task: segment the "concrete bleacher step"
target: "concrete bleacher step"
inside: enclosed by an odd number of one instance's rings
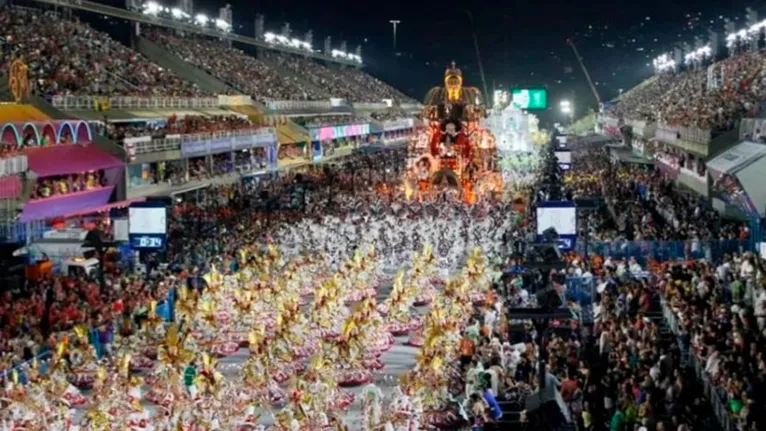
[[[211,75],[205,71],[185,62],[179,57],[155,43],[143,37],[138,37],[135,42],[135,46],[138,51],[155,63],[164,68],[171,70],[179,76],[187,81],[195,83],[201,89],[211,93],[220,94],[230,94],[235,89]]]

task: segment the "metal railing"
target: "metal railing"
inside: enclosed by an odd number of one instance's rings
[[[0,177],[14,175],[22,173],[28,171],[28,159],[26,155],[21,154],[13,156],[4,158],[0,158]]]
[[[679,140],[704,145],[710,144],[712,137],[712,131],[709,129],[702,129],[695,127],[684,127],[668,125],[669,124],[657,123],[655,135],[658,141],[670,144],[674,144]]]
[[[389,109],[389,105],[384,102],[354,102],[353,105],[354,109],[358,110],[371,111],[381,111]]]
[[[134,142],[135,154],[142,154],[166,151],[180,150],[182,142],[196,142],[223,138],[227,138],[241,136],[247,136],[267,134],[275,135],[275,128],[256,128],[254,129],[249,129],[213,132],[200,133],[181,135],[171,135],[163,138],[151,139],[147,141],[142,141]]]
[[[19,222],[0,222],[0,243],[4,242],[11,243],[20,243],[27,244],[43,237],[43,233],[49,229],[43,220],[37,220],[25,223]]]
[[[400,104],[401,109],[402,109],[409,112],[412,111],[417,111],[422,109],[424,107],[420,104],[414,103],[402,103],[403,104]]]
[[[715,416],[724,431],[736,431],[737,427],[726,407],[726,399],[719,391],[706,372],[700,358],[698,358],[686,343],[682,336],[682,334],[677,317],[664,297],[661,300],[662,313],[665,321],[673,334],[678,338],[678,344],[681,351],[682,357],[690,368],[694,371],[696,377],[703,387],[704,396],[709,400]]]
[[[125,96],[111,97],[89,96],[53,96],[50,102],[55,108],[63,110],[85,110],[108,111],[108,109],[120,109],[124,110],[135,109],[206,109],[219,107],[219,97],[129,97]]]
[[[266,104],[267,108],[271,111],[294,111],[313,110],[324,111],[333,109],[332,103],[328,100],[316,101],[298,101],[283,100],[279,101],[271,101]]]

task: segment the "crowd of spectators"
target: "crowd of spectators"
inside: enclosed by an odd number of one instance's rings
[[[64,95],[141,96],[199,96],[204,94],[197,86],[158,66],[141,55],[109,37],[106,33],[99,32],[78,21],[64,18],[53,12],[43,12],[22,8],[3,8],[0,12],[0,25],[2,29],[4,58],[2,65],[5,73],[13,60],[20,59],[28,65],[30,82],[34,91],[46,96]]]
[[[28,65],[33,90],[46,96],[67,95],[134,96],[201,96],[208,95],[194,84],[161,67],[102,32],[96,31],[78,20],[65,18],[54,12],[45,12],[24,8],[5,8],[0,13],[0,24],[3,28],[3,51],[8,60],[1,65],[5,72],[14,59],[21,59]],[[414,101],[392,87],[356,68],[334,68],[304,57],[274,52],[268,53],[266,58],[293,73],[288,75],[247,53],[223,42],[190,35],[182,37],[161,29],[151,29],[145,35],[187,62],[202,69],[230,85],[235,89],[263,101],[280,100],[325,100],[331,97],[343,98],[351,102],[379,102],[385,98],[402,102]]]
[[[324,100],[335,97],[345,99],[350,102],[380,102],[384,99],[392,99],[400,102],[413,103],[411,99],[392,87],[356,68],[339,68],[324,65],[305,57],[273,51],[265,52],[263,61],[241,50],[232,47],[221,41],[215,41],[199,37],[180,37],[159,29],[154,29],[147,34],[149,38],[167,48],[184,60],[204,70],[244,93],[252,96],[259,100]],[[287,75],[271,65],[276,65],[292,73]]]
[[[186,62],[203,70],[245,94],[249,95],[260,101],[287,100],[325,100],[327,96],[314,88],[304,84],[297,78],[281,74],[278,69],[272,68],[268,64],[241,50],[233,47],[220,40],[213,40],[198,36],[188,35],[184,37],[171,34],[167,30],[154,29],[147,32],[146,36],[170,51]]]
[[[708,204],[701,199],[678,191],[660,171],[650,167],[613,162],[605,149],[588,149],[575,152],[573,169],[565,174],[566,189],[575,197],[602,196],[605,204],[601,209],[590,214],[587,226],[591,240],[611,241],[616,239],[665,241],[684,240],[700,241],[724,239],[735,240],[748,238],[747,228],[740,223],[724,219]]]
[[[721,262],[716,263],[700,260],[666,266],[656,283],[663,292],[678,323],[679,343],[694,355],[705,379],[714,387],[714,395],[724,404],[730,420],[738,430],[764,429],[763,415],[758,413],[758,405],[763,405],[766,382],[766,293],[763,276],[766,272],[762,258],[750,253],[726,255]]]
[[[150,136],[154,138],[161,139],[168,135],[185,135],[199,133],[209,133],[253,129],[257,127],[246,117],[235,115],[205,116],[188,115],[180,118],[174,115],[168,118],[164,124],[160,125],[143,124],[139,125],[127,123],[108,123],[105,134],[111,139],[120,141],[126,138]]]
[[[384,99],[391,99],[400,103],[417,103],[417,101],[407,96],[393,87],[357,68],[343,68],[336,71],[353,85],[358,85],[360,88],[365,89],[368,95],[364,101],[379,102]]]
[[[105,289],[94,279],[87,277],[65,276],[44,279],[4,291],[0,305],[0,369],[5,370],[13,364],[30,359],[43,350],[51,349],[62,339],[59,335],[77,325],[97,329],[100,336],[112,338],[115,322],[125,319],[130,321],[147,315],[150,302],[165,298],[168,289],[177,279],[169,274],[156,275],[148,284],[145,278],[118,271],[106,275]],[[123,327],[131,326],[124,323]]]
[[[132,165],[128,167],[128,172],[129,182],[131,187],[137,187],[161,184],[174,185],[180,185],[189,181],[184,164],[184,160],[176,160],[174,161],[165,161],[154,163],[147,163],[136,166]]]
[[[292,160],[292,161],[305,159],[306,152],[305,147],[295,144],[297,145],[280,145],[278,152],[278,159],[281,160]]]
[[[745,115],[755,114],[760,108],[760,104],[766,96],[766,74],[763,66],[766,59],[766,51],[761,50],[733,56],[712,65],[714,73],[709,75],[707,66],[695,66],[678,73],[667,73],[656,76],[650,81],[623,95],[617,104],[608,109],[611,115],[622,118],[664,123],[672,125],[691,127],[715,131],[732,129],[738,119]]]
[[[102,172],[93,171],[85,173],[48,177],[39,179],[29,199],[41,199],[84,191],[102,187],[106,184],[105,179]]]
[[[598,358],[588,372],[590,377],[584,400],[584,411],[602,424],[608,420],[609,430],[670,429],[689,431],[703,427],[710,418],[705,412],[707,405],[680,367],[680,350],[671,334],[663,334],[662,321],[658,314],[657,303],[658,291],[648,278],[630,276],[628,272],[642,274],[634,260],[627,265],[607,260],[600,269],[593,268],[599,275],[596,321],[592,332]]]
[[[14,157],[20,154],[21,152],[16,143],[8,144],[4,142],[0,142],[0,159],[11,158],[9,157]]]
[[[300,56],[273,51],[265,54],[268,59],[298,75],[306,78],[313,84],[329,93],[330,97],[342,98],[350,102],[373,102],[378,103],[385,99],[391,99],[400,102],[412,102],[412,100],[397,90],[360,70],[353,68],[345,68],[326,66],[308,58]]]

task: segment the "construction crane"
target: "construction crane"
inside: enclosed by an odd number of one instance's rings
[[[579,52],[572,39],[567,39],[567,44],[571,47],[582,70],[586,78],[592,92],[597,102],[599,107],[601,106],[601,100],[597,90],[593,82],[581,56],[580,56]]]

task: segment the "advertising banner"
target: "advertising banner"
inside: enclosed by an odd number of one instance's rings
[[[356,136],[365,135],[370,133],[370,126],[368,122],[364,124],[356,124],[340,126],[313,128],[309,130],[309,134],[312,141],[324,141]]]
[[[181,143],[181,153],[183,157],[197,157],[220,153],[237,150],[259,147],[266,147],[272,145],[277,142],[276,136],[272,131],[250,135],[237,136],[197,141],[187,141]]]

